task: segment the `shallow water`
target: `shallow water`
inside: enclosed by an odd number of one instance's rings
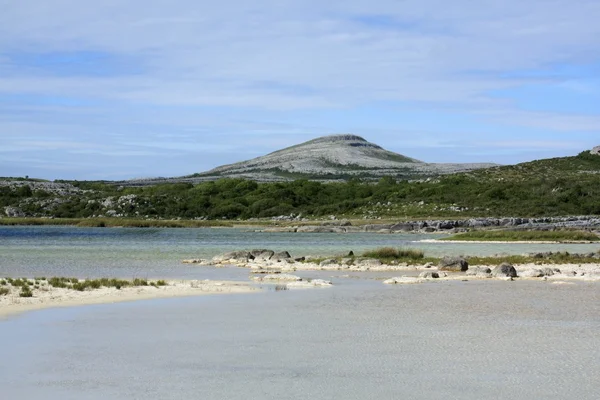
[[[597,251],[600,245],[496,244],[417,243],[417,240],[441,237],[439,235],[389,234],[363,233],[349,234],[307,233],[259,233],[249,229],[223,228],[177,229],[155,228],[86,228],[51,226],[34,227],[18,226],[14,227],[0,227],[0,276],[51,276],[55,275],[84,277],[114,276],[128,278],[176,278],[199,279],[213,276],[211,270],[181,264],[181,260],[187,258],[208,258],[223,252],[242,249],[267,248],[277,251],[288,250],[293,256],[345,254],[351,250],[358,254],[364,250],[386,246],[423,248],[427,255],[433,256],[467,254],[472,255],[487,255],[500,253],[521,254],[526,252],[567,250],[573,252]]]
[[[370,399],[597,399],[600,364],[600,288],[595,284],[554,285],[543,282],[442,282],[420,285],[386,286],[377,281],[335,278],[336,287],[322,290],[269,292],[257,294],[196,297],[36,311],[0,322],[0,383],[3,398],[54,399]]]

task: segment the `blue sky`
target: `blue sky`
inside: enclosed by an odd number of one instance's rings
[[[94,4],[72,0],[0,0],[0,176],[28,176],[50,179],[120,179],[191,174],[224,164],[244,160],[326,134],[355,133],[388,149],[429,162],[493,162],[508,164],[540,158],[571,155],[600,144],[600,4],[595,0],[483,0],[479,1],[405,0],[329,0],[200,1],[184,0],[107,0]]]

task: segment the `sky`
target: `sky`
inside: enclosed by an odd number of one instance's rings
[[[48,179],[111,180],[193,174],[224,164],[245,160],[324,135],[353,132],[389,150],[428,162],[490,162],[510,164],[542,158],[573,155],[600,144],[600,2],[596,0],[258,0],[251,2],[240,0],[105,0],[94,2],[75,0],[0,0],[0,176],[27,176]]]

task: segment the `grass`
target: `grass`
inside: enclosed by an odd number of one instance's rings
[[[0,296],[8,295],[10,291],[10,289],[3,287],[1,288],[0,289]]]
[[[391,263],[392,261],[401,262],[407,262],[422,261],[425,259],[423,250],[418,249],[400,248],[400,249],[389,247],[384,247],[382,248],[366,251],[362,254],[362,257],[379,259],[382,263],[387,264]]]
[[[188,228],[211,227],[231,227],[234,225],[228,222],[213,220],[208,221],[204,220],[153,220],[139,219],[117,218],[26,218],[0,218],[0,225],[16,226],[19,225],[32,225],[36,226],[43,225],[57,225],[87,227],[124,227],[147,228],[157,227],[162,228]]]
[[[477,230],[459,234],[440,240],[475,241],[542,241],[565,242],[591,242],[600,241],[600,237],[592,232],[573,230],[555,230],[551,231],[533,230]]]

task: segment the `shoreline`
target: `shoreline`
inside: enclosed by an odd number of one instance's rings
[[[183,280],[168,280],[166,286],[157,287],[147,286],[125,287],[120,289],[103,287],[99,289],[80,291],[69,289],[49,287],[42,290],[35,290],[35,297],[25,298],[19,297],[18,293],[14,292],[0,297],[0,321],[5,318],[27,312],[50,308],[67,307],[102,304],[108,304],[133,301],[218,294],[239,294],[257,292],[261,290],[248,283],[239,281]]]

